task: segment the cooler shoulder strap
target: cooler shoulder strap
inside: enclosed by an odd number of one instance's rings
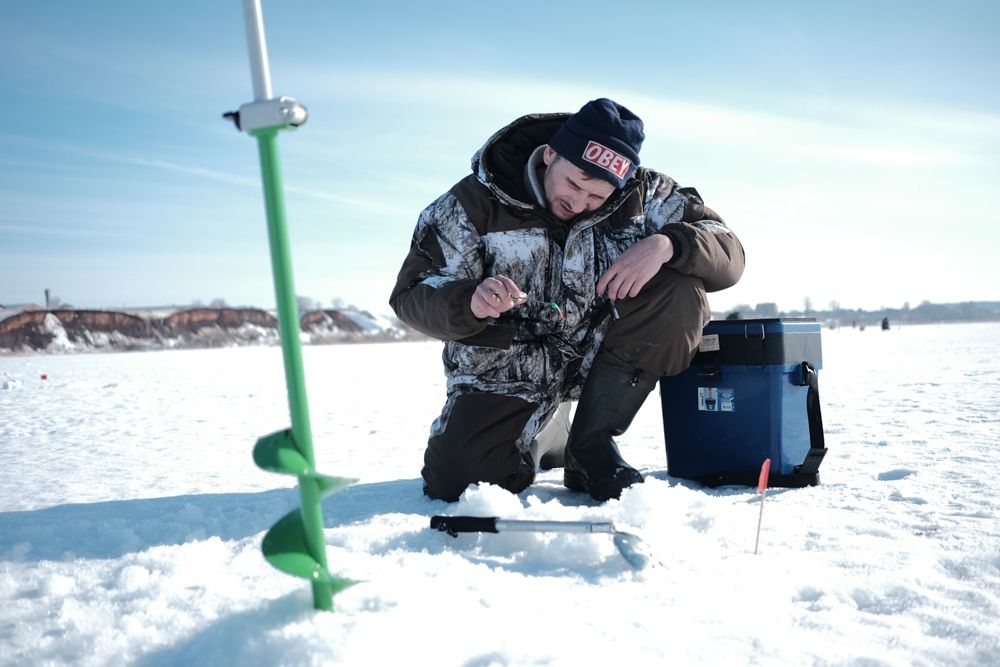
[[[802,464],[795,467],[795,474],[815,475],[818,471],[820,465],[827,452],[822,421],[818,384],[818,374],[813,366],[808,362],[803,361],[800,366],[801,376],[808,388],[806,400],[808,422],[810,437],[810,448]]]

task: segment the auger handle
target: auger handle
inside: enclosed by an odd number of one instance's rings
[[[481,532],[497,533],[497,517],[453,516],[436,515],[431,517],[430,528],[446,532],[454,537],[460,533]]]
[[[431,528],[443,531],[455,536],[461,532],[489,532],[493,533],[510,532],[547,532],[570,533],[607,533],[611,534],[619,532],[611,522],[532,520],[512,520],[495,517],[451,516],[436,515],[431,518]]]

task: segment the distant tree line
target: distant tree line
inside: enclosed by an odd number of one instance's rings
[[[841,326],[870,324],[887,319],[891,322],[904,323],[918,323],[974,321],[1000,321],[1000,301],[970,301],[954,303],[932,303],[926,300],[911,309],[908,301],[899,308],[884,308],[869,311],[860,309],[842,308],[838,301],[831,301],[827,309],[823,310],[814,309],[812,298],[804,297],[802,310],[780,310],[775,302],[765,302],[754,305],[742,304],[728,311],[714,312],[713,319],[740,319],[809,317],[833,326]],[[300,313],[323,309],[323,302],[304,295],[297,295],[297,305]],[[57,308],[72,309],[72,305],[64,302],[47,288],[45,294],[46,311]],[[342,299],[334,297],[331,302],[335,309],[356,309]],[[225,308],[229,305],[224,298],[216,297],[207,304],[211,308]],[[192,307],[204,307],[202,300],[194,300]]]
[[[802,310],[781,311],[775,303],[759,303],[754,306],[740,305],[729,311],[714,314],[715,319],[737,319],[810,317],[829,324],[844,326],[870,324],[887,319],[892,322],[905,323],[961,322],[966,321],[1000,321],[1000,301],[975,301],[937,304],[925,301],[912,309],[907,301],[901,308],[884,308],[876,310],[869,310],[843,308],[834,300],[825,311],[813,309],[811,299],[805,298]]]

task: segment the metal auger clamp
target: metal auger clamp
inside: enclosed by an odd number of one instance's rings
[[[308,120],[308,109],[294,98],[282,96],[281,97],[248,103],[241,106],[238,111],[224,113],[223,117],[233,121],[237,129],[252,134],[257,130],[268,128],[294,128],[302,125]]]

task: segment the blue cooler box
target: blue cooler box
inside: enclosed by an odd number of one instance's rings
[[[669,474],[714,486],[729,484],[757,484],[763,460],[771,458],[770,485],[796,487],[819,484],[818,468],[826,452],[818,396],[818,372],[822,365],[820,324],[809,318],[764,319],[711,321],[704,329],[703,340],[690,368],[679,375],[660,378],[660,389]]]

